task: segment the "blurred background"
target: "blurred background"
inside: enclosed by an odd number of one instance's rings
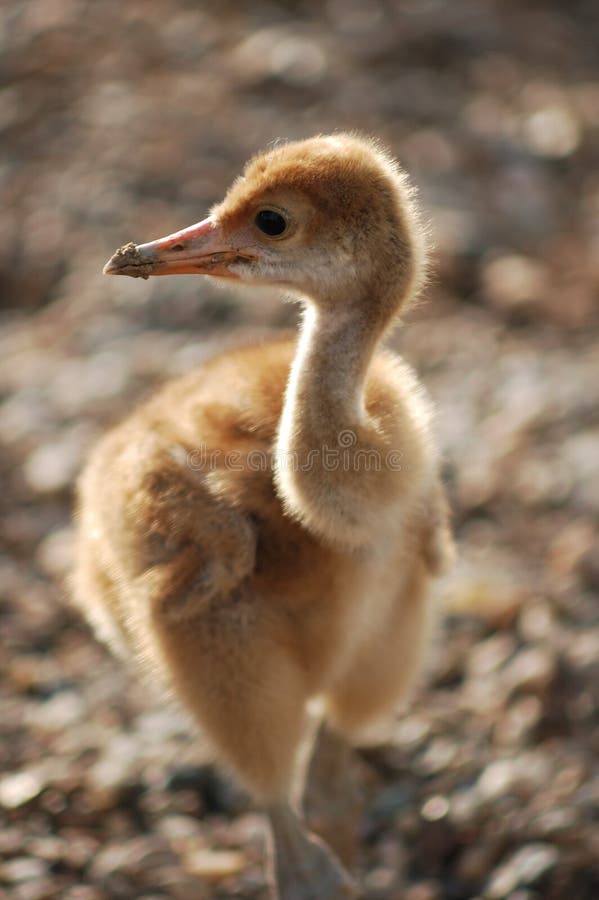
[[[200,746],[180,713],[160,704],[98,644],[65,602],[64,577],[70,565],[73,482],[94,439],[167,377],[183,372],[228,341],[294,324],[295,310],[272,297],[229,293],[198,277],[143,281],[102,278],[101,267],[117,245],[161,236],[203,217],[250,155],[273,140],[357,128],[380,137],[397,154],[418,185],[436,245],[435,270],[426,298],[391,341],[417,368],[438,406],[438,425],[461,555],[445,590],[448,614],[426,682],[395,729],[395,746],[356,756],[354,763],[366,801],[357,868],[371,900],[563,900],[593,900],[599,896],[597,729],[594,701],[599,643],[595,601],[599,582],[599,15],[595,0],[557,2],[494,0],[255,0],[251,3],[169,0],[4,0],[0,12],[0,671],[0,899],[265,898],[261,821],[243,796],[205,764]]]

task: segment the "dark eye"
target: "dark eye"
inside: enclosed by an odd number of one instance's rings
[[[273,210],[266,209],[258,212],[255,218],[255,224],[263,233],[271,237],[281,236],[285,231],[287,227],[287,221],[281,213]]]

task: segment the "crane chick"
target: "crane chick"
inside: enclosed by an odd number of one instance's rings
[[[271,824],[273,888],[283,900],[355,897],[358,891],[331,849],[307,830],[290,799],[311,701],[318,700],[329,731],[358,744],[376,723],[390,717],[412,684],[421,664],[434,613],[429,586],[450,559],[452,546],[435,445],[430,430],[430,406],[412,370],[380,345],[388,330],[422,287],[426,244],[406,175],[375,142],[344,133],[279,145],[252,160],[208,218],[165,238],[120,249],[105,266],[105,273],[142,277],[186,273],[278,286],[298,298],[304,309],[298,340],[273,339],[222,353],[164,388],[98,444],[80,480],[75,598],[102,638],[158,675],[195,717],[215,755],[263,805]]]

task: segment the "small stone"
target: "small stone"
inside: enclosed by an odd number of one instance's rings
[[[522,885],[532,885],[556,864],[559,857],[558,849],[552,845],[538,842],[527,845],[518,850],[505,862],[498,866],[491,876],[485,896],[493,900],[508,897],[511,892]]]
[[[527,257],[515,255],[501,257],[486,264],[482,274],[483,287],[492,304],[498,309],[508,312],[523,310],[531,313],[541,304],[547,290],[549,280],[547,272],[543,265]]]
[[[393,733],[393,741],[403,745],[411,745],[419,743],[429,734],[431,726],[430,722],[423,718],[413,715],[400,719]]]
[[[548,648],[540,646],[532,646],[519,651],[503,670],[501,674],[502,680],[509,690],[532,691],[542,694],[549,686],[554,678],[556,666],[555,656]]]
[[[271,52],[270,66],[272,74],[276,77],[287,83],[300,86],[312,84],[319,81],[326,71],[327,61],[326,55],[316,41],[301,37],[289,36],[288,38],[274,45]]]
[[[91,885],[81,884],[79,885],[75,885],[65,890],[62,896],[63,900],[107,900],[107,894],[99,888]]]
[[[17,826],[8,826],[4,824],[0,831],[0,860],[11,856],[15,856],[22,851],[23,843],[23,835],[21,829]]]
[[[456,871],[459,878],[471,882],[477,882],[482,883],[492,867],[496,851],[496,846],[490,840],[480,844],[476,843],[465,847],[459,858]]]
[[[90,430],[84,425],[76,425],[61,434],[54,439],[37,447],[26,459],[24,465],[24,475],[27,482],[32,489],[39,493],[50,493],[64,489],[72,482],[82,463],[83,457],[91,442]]]
[[[451,795],[450,810],[450,816],[452,821],[459,825],[467,824],[471,821],[476,820],[478,808],[480,807],[480,798],[476,789],[472,788],[460,788]]]
[[[22,771],[4,777],[0,782],[0,804],[6,808],[14,809],[23,805],[37,796],[43,790],[44,784],[43,780],[37,772],[33,771]]]
[[[104,350],[84,359],[73,359],[66,361],[57,373],[49,388],[53,404],[65,416],[83,416],[89,411],[90,407],[119,396],[126,387],[130,372],[129,356],[115,350]]]
[[[495,635],[473,646],[468,654],[467,667],[467,672],[470,677],[478,678],[493,672],[506,662],[516,649],[516,643],[512,635],[507,633]]]
[[[555,616],[551,608],[548,604],[538,602],[524,607],[521,612],[518,618],[518,627],[523,639],[530,642],[541,641],[548,641],[552,639],[557,625]]]
[[[476,787],[479,794],[484,800],[495,799],[504,794],[513,794],[522,797],[527,797],[538,793],[540,789],[549,783],[550,779],[556,780],[558,776],[554,772],[550,755],[540,750],[537,749],[519,753],[515,758],[495,760],[484,769],[479,778]]]
[[[190,816],[172,814],[164,816],[158,820],[157,827],[160,834],[170,841],[175,843],[193,840],[197,841],[202,832],[201,826],[197,819]]]
[[[512,787],[517,778],[517,769],[513,760],[501,759],[491,763],[484,769],[479,778],[477,784],[478,791],[483,798],[487,800],[496,798],[509,791]]]
[[[364,878],[364,887],[370,893],[378,894],[382,892],[388,892],[392,887],[396,879],[396,873],[389,867],[379,865],[369,871]]]
[[[596,537],[595,523],[590,519],[582,518],[569,523],[560,529],[549,545],[547,553],[547,561],[551,571],[561,576],[570,574],[575,571],[587,554],[592,550]],[[594,550],[599,551],[597,545]]]
[[[538,156],[558,159],[571,155],[579,145],[581,138],[580,126],[576,118],[572,114],[571,110],[564,105],[549,105],[534,112],[524,123],[523,134],[525,142],[531,151]]]
[[[454,761],[458,753],[458,745],[452,740],[445,737],[438,737],[431,741],[418,761],[418,766],[421,771],[431,774],[444,770]]]
[[[23,653],[11,660],[8,672],[8,678],[17,691],[28,692],[35,695],[52,693],[53,685],[60,685],[60,669],[56,664],[55,660],[45,655]]]
[[[89,865],[91,861],[97,854],[102,844],[100,839],[89,835],[76,829],[64,828],[62,834],[65,842],[64,853],[64,860],[65,864],[74,869],[82,870]]]
[[[15,893],[19,900],[55,900],[57,893],[57,886],[55,878],[51,876],[43,876],[21,882],[16,889]]]
[[[599,628],[589,628],[589,629],[576,635],[575,640],[569,641],[565,649],[566,656],[573,666],[578,669],[590,668],[596,664],[599,657]]]
[[[560,797],[564,798],[570,796],[586,779],[588,774],[583,763],[576,760],[568,761],[564,760],[553,780],[552,785]]]
[[[510,554],[497,554],[493,558],[486,549],[470,548],[458,556],[458,561],[444,581],[445,587],[444,601],[447,609],[454,615],[474,615],[498,626],[503,626],[513,620],[515,614],[520,609],[526,593],[523,587],[517,559]],[[471,505],[471,500],[464,496],[461,500],[467,507]]]
[[[135,873],[139,871],[157,868],[172,863],[174,859],[174,854],[166,849],[163,841],[155,837],[145,836],[118,842],[114,841],[103,846],[95,856],[90,867],[90,874],[96,879],[103,879],[112,874],[118,872]]]
[[[73,529],[67,527],[51,532],[43,541],[39,547],[36,556],[37,560],[46,573],[55,578],[66,575],[71,569],[73,564],[73,555],[74,533]]]
[[[38,705],[29,711],[27,717],[29,725],[49,733],[57,732],[74,725],[82,719],[87,710],[84,698],[74,690],[64,690],[57,693],[45,702]]]
[[[541,718],[543,709],[541,700],[535,696],[527,695],[518,699],[510,705],[505,714],[499,718],[495,725],[494,732],[496,742],[503,745],[516,744],[523,742],[536,726]]]
[[[207,848],[200,848],[188,853],[183,856],[183,864],[187,872],[204,878],[210,881],[219,881],[241,872],[247,863],[244,855],[241,851],[227,850],[215,850]]]
[[[326,73],[327,63],[327,56],[320,44],[309,34],[301,35],[298,30],[281,27],[267,27],[253,32],[233,51],[233,58],[235,66],[243,70],[245,77],[257,82],[270,78],[274,78],[290,85],[299,86],[311,85],[321,80]]]
[[[264,836],[264,817],[258,812],[249,812],[238,816],[228,823],[227,834],[227,838],[229,842],[229,846],[247,846],[262,847]]]
[[[0,876],[3,880],[14,883],[18,883],[33,880],[43,877],[46,873],[47,869],[44,861],[30,857],[22,856],[0,863]]]
[[[407,888],[403,895],[404,900],[441,900],[442,895],[440,886],[437,881],[427,880],[413,885]]]
[[[567,837],[576,826],[579,819],[579,815],[576,809],[568,807],[550,809],[536,817],[534,821],[535,827],[539,831],[544,835],[551,836],[555,839],[561,834]]]
[[[103,753],[90,769],[88,775],[90,785],[93,790],[110,793],[116,792],[130,779],[133,767],[141,752],[139,739],[132,735],[116,733],[107,741]]]
[[[427,800],[423,805],[421,809],[421,813],[423,818],[428,821],[437,821],[443,818],[449,813],[450,805],[446,797],[439,795],[435,795]]]
[[[45,837],[33,838],[27,842],[27,849],[35,859],[42,859],[52,863],[64,857],[65,850],[65,842],[61,838],[50,836],[43,836]]]

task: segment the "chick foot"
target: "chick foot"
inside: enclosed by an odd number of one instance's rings
[[[277,900],[357,900],[361,896],[356,885],[332,852],[322,841],[306,832],[300,820],[288,806],[278,806],[269,811],[272,840],[270,859],[271,878],[274,883],[273,897]]]

